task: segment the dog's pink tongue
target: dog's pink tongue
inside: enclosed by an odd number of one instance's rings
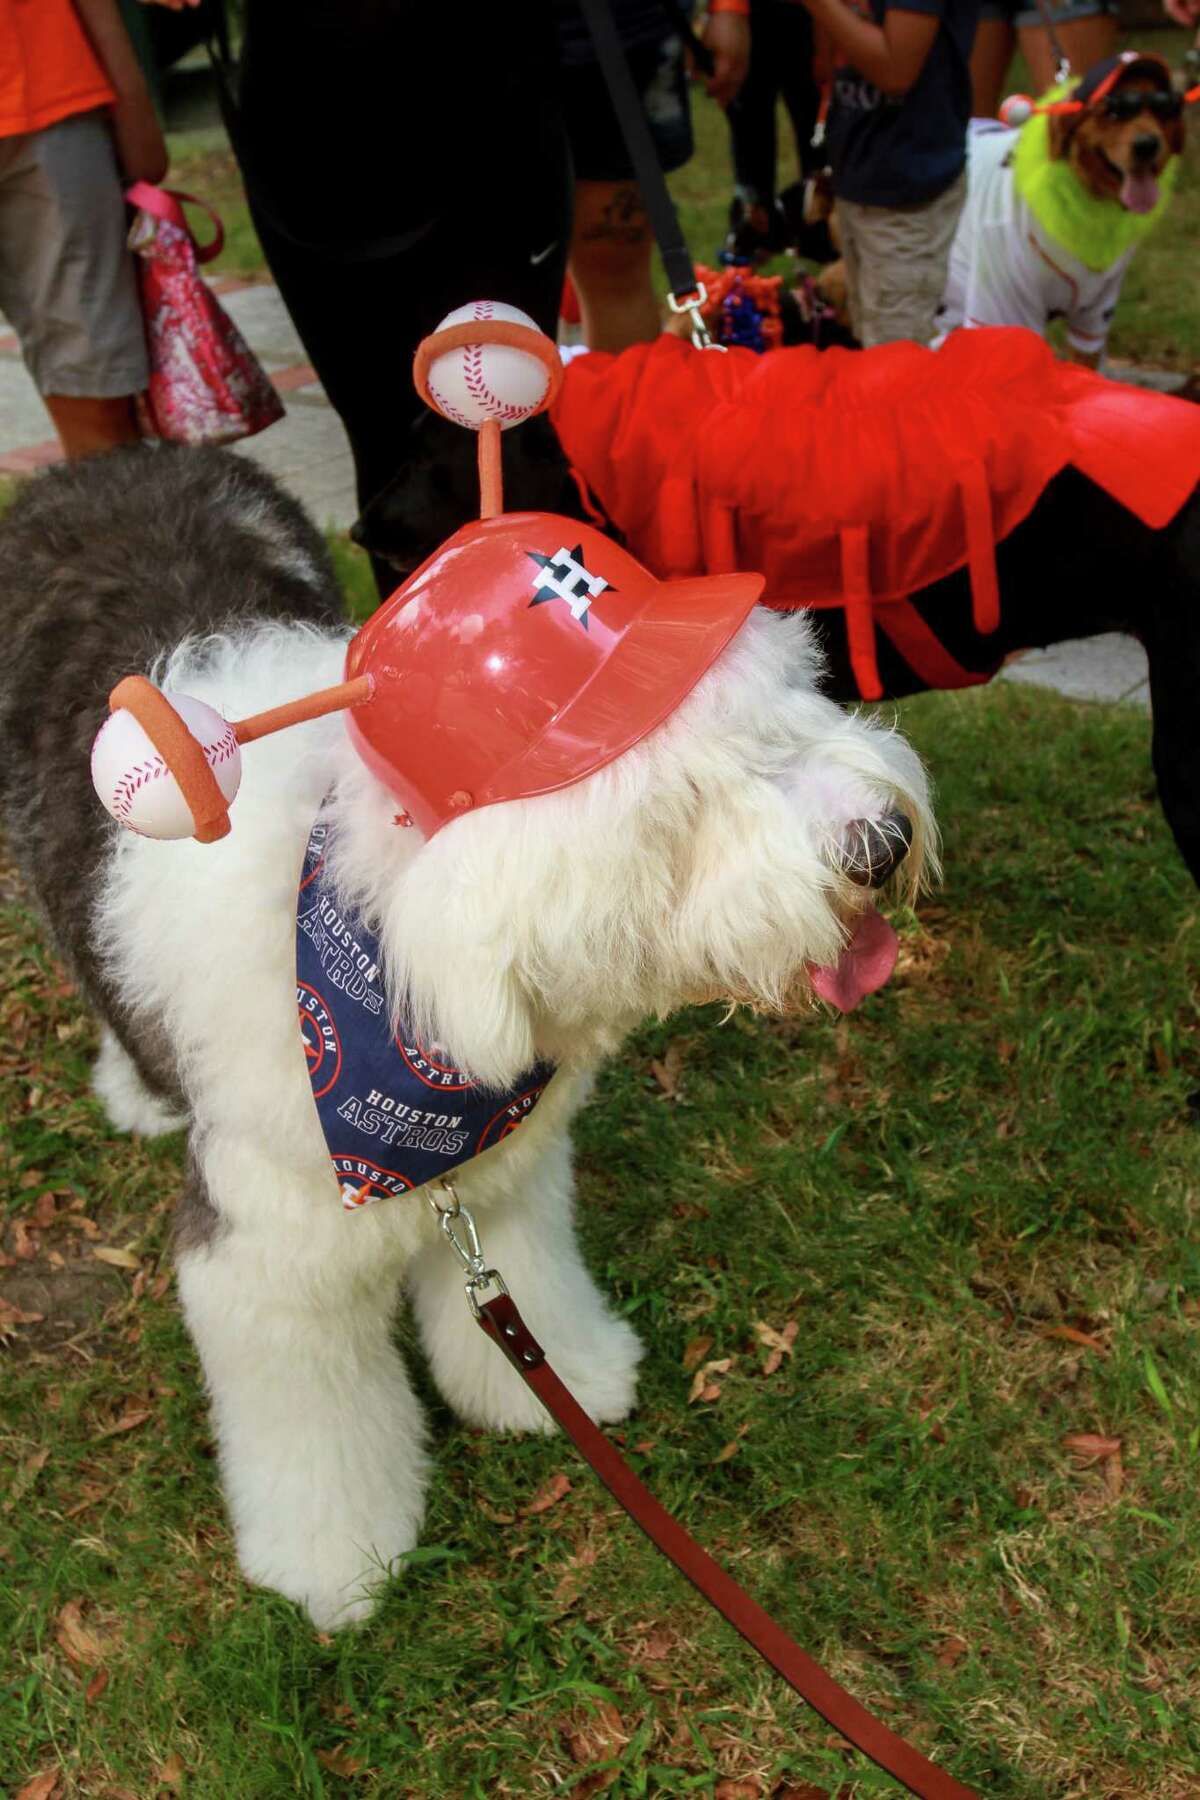
[[[892,926],[873,908],[863,915],[850,941],[842,952],[836,965],[828,967],[809,966],[812,989],[823,999],[844,1013],[852,1010],[868,995],[884,985],[894,970],[898,952],[898,940]]]
[[[1133,171],[1125,176],[1119,196],[1121,204],[1134,214],[1143,215],[1151,212],[1158,203],[1159,195],[1159,185],[1155,175],[1147,171]]]

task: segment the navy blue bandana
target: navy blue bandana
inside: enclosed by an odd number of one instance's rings
[[[345,1209],[352,1210],[407,1191],[444,1175],[506,1137],[532,1110],[554,1071],[552,1064],[535,1064],[507,1094],[484,1088],[401,1027],[393,1036],[379,966],[379,945],[374,933],[338,903],[323,867],[332,827],[318,818],[310,835],[297,898],[296,983],[301,1035],[317,1111]]]

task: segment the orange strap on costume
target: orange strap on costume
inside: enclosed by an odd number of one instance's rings
[[[963,511],[968,567],[972,593],[973,621],[977,630],[984,635],[996,632],[1000,624],[1000,595],[995,556],[995,531],[991,491],[985,467],[979,459],[964,464],[959,473],[958,484]]]
[[[434,412],[442,412],[429,386],[429,373],[434,361],[451,351],[481,344],[497,344],[520,350],[541,362],[547,373],[547,390],[540,404],[531,410],[529,417],[548,408],[557,397],[563,380],[563,366],[553,343],[541,332],[515,322],[495,319],[465,322],[444,328],[423,339],[415,352],[413,378],[418,394]],[[498,420],[485,420],[478,431],[478,457],[481,501],[480,516],[487,519],[504,512],[500,445],[501,429]]]
[[[874,621],[870,588],[869,539],[867,528],[862,525],[842,526],[839,531],[842,571],[842,602],[845,612],[849,658],[860,693],[866,701],[882,700],[883,692],[876,659]]]

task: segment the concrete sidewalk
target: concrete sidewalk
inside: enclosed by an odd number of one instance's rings
[[[212,286],[286,401],[287,415],[282,421],[236,448],[290,488],[324,529],[346,530],[357,514],[351,456],[345,434],[307,360],[299,338],[274,285],[217,279]],[[1054,689],[1076,699],[1149,705],[1146,657],[1135,640],[1114,634],[1026,654],[1006,670],[1003,678]],[[58,460],[59,453],[45,410],[22,364],[14,336],[0,334],[0,475],[24,475]],[[1162,390],[1183,384],[1185,378],[1123,365],[1111,371],[1119,378]]]
[[[269,471],[301,499],[321,526],[345,530],[357,514],[352,465],[346,436],[307,360],[302,344],[274,285],[219,279],[212,284],[223,305],[272,378],[288,409],[284,420],[236,448]],[[56,461],[61,454],[42,403],[23,366],[14,336],[0,335],[0,474],[25,474]]]

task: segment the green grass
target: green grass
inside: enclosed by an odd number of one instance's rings
[[[215,208],[222,221],[226,238],[221,255],[205,266],[205,275],[270,279],[263,253],[251,219],[237,163],[222,129],[178,133],[170,138],[171,164],[169,183],[197,196]],[[206,242],[211,232],[207,223],[198,213],[192,217],[199,241]]]
[[[1200,1083],[1200,907],[1151,798],[1145,717],[1005,687],[908,703],[901,719],[933,764],[947,843],[945,887],[902,927],[898,978],[851,1020],[783,1023],[699,1011],[645,1030],[607,1067],[578,1129],[582,1229],[590,1264],[647,1344],[638,1409],[624,1435],[651,1486],[835,1675],[991,1800],[1194,1800],[1200,1781],[1200,1347],[1200,1139],[1187,1100]],[[431,1414],[437,1458],[424,1543],[366,1629],[319,1639],[289,1605],[241,1585],[222,1512],[197,1368],[167,1285],[165,1232],[182,1146],[112,1139],[85,1090],[93,1034],[16,898],[1,913],[0,1183],[9,1222],[0,1292],[76,1296],[46,1323],[15,1326],[3,1396],[0,1485],[0,1787],[59,1768],[65,1796],[125,1800],[182,1792],[191,1800],[586,1795],[642,1796],[895,1793],[782,1687],[657,1558],[559,1440],[502,1440],[461,1429],[437,1399],[404,1324],[399,1327]],[[718,1400],[688,1406],[689,1360],[733,1358]],[[755,1322],[798,1326],[791,1357],[768,1376]],[[1064,1441],[1081,1432],[1120,1441],[1120,1456],[1086,1464]],[[572,1489],[544,1512],[521,1510],[560,1471]],[[29,1258],[29,1222],[48,1191],[57,1210]],[[666,1098],[651,1069],[670,1055],[680,1085]],[[99,1265],[91,1251],[112,1245],[130,1266]],[[89,1267],[104,1285],[82,1298]]]

